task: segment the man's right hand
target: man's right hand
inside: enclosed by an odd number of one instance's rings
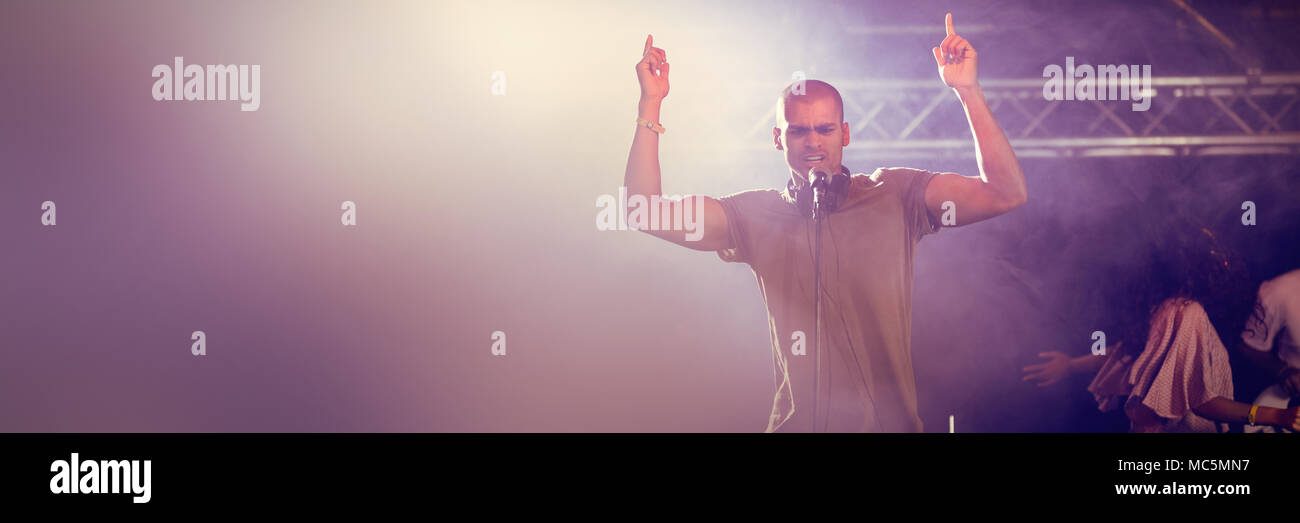
[[[666,59],[666,51],[653,46],[653,36],[648,34],[642,59],[636,65],[637,74],[641,90],[641,100],[659,101],[666,97],[669,91],[669,65]]]
[[[688,232],[684,228],[661,228],[657,230],[641,229],[649,234],[694,250],[715,251],[733,247],[726,213],[719,200],[706,196],[690,196],[680,201],[668,202],[668,209],[661,208],[666,216],[685,216],[686,206],[690,205],[696,226],[703,229]],[[629,197],[639,194],[648,200],[661,194],[661,176],[658,155],[659,134],[642,125],[638,125],[630,152],[624,181]],[[642,58],[636,65],[641,94],[637,117],[657,123],[662,101],[669,91],[669,67],[664,50],[653,47],[653,36],[648,34]]]

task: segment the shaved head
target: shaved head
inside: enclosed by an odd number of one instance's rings
[[[806,80],[795,82],[784,88],[778,99],[777,116],[779,125],[786,124],[786,109],[788,105],[798,103],[805,103],[824,98],[830,98],[838,109],[839,120],[843,121],[844,114],[842,97],[836,89],[828,83],[818,80]]]
[[[832,173],[842,172],[842,151],[850,142],[850,129],[844,118],[844,111],[842,98],[838,91],[828,83],[816,80],[806,80],[786,86],[778,100],[776,127],[772,128],[775,148],[782,151],[796,183],[808,180],[806,175],[812,168],[821,167]]]

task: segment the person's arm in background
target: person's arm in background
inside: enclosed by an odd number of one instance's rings
[[[1234,423],[1248,423],[1252,405],[1221,397],[1217,397],[1192,409],[1195,413],[1202,417],[1223,422]],[[1282,409],[1260,406],[1256,413],[1255,425],[1270,425],[1293,430],[1300,430],[1300,407]]]
[[[681,201],[671,201],[671,216],[683,216],[682,212],[694,212],[697,208],[702,215],[695,217],[701,231],[671,230],[642,230],[647,233],[689,248],[704,251],[714,251],[732,247],[725,211],[716,199],[705,196],[687,196]],[[659,134],[646,126],[638,123],[629,155],[624,182],[628,196],[640,195],[653,205],[661,194],[661,176],[659,158]],[[661,105],[669,90],[669,67],[664,50],[652,46],[654,37],[648,35],[643,56],[636,66],[641,92],[637,117],[659,125]],[[691,207],[679,210],[684,204]]]
[[[926,189],[925,199],[928,210],[934,217],[945,214],[944,203],[950,201],[955,205],[956,225],[966,225],[1003,214],[1027,202],[1027,193],[1025,179],[1011,145],[991,112],[976,77],[977,56],[973,46],[956,34],[950,12],[946,18],[947,37],[933,51],[943,83],[955,91],[965,110],[975,142],[979,176],[964,176],[948,174],[933,177]]]
[[[1041,364],[1026,366],[1022,370],[1025,374],[1023,381],[1037,381],[1039,387],[1050,386],[1067,378],[1073,374],[1095,373],[1100,370],[1107,356],[1091,354],[1073,358],[1059,351],[1039,352],[1039,357],[1049,360]],[[1108,354],[1117,349],[1119,345],[1118,343],[1106,348]]]

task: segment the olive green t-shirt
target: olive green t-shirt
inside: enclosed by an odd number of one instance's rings
[[[924,235],[938,230],[938,222],[928,213],[924,198],[926,186],[936,173],[908,168],[881,168],[870,174],[852,174],[847,194],[836,211],[822,222],[823,342],[818,407],[819,432],[921,432],[910,347],[911,301],[914,248]],[[717,252],[724,261],[746,263],[752,268],[767,308],[774,366],[775,397],[766,432],[813,432],[813,382],[815,355],[813,252],[814,232],[812,220],[799,214],[789,187],[739,192],[719,199],[726,214],[733,247]],[[804,355],[797,354],[798,332],[802,333]]]

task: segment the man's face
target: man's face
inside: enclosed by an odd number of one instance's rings
[[[823,166],[829,174],[838,174],[841,169],[842,149],[850,143],[848,124],[842,121],[840,109],[831,95],[818,96],[810,92],[803,95],[789,97],[785,107],[784,121],[778,121],[779,127],[773,128],[775,143],[778,149],[784,151],[788,167],[804,180],[811,169],[817,166]]]

